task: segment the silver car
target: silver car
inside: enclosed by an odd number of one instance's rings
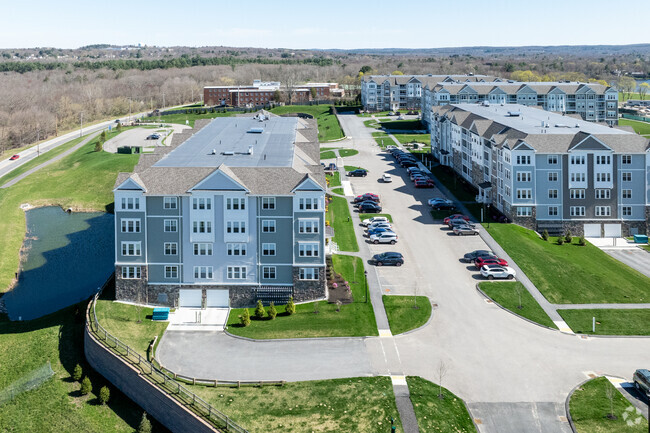
[[[456,235],[478,235],[479,231],[475,228],[475,226],[465,224],[463,225],[458,225],[453,227],[453,233]]]

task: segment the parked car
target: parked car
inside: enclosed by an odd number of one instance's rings
[[[424,172],[423,172],[418,169],[417,169],[407,173],[409,173],[409,176],[412,181],[413,181],[418,178],[423,178],[425,177]],[[409,167],[412,168],[416,168],[414,167]]]
[[[400,165],[405,168],[411,167],[415,167],[418,165],[417,162],[409,160],[404,160],[400,162]]]
[[[384,216],[377,216],[366,219],[365,218],[362,222],[362,225],[367,226],[368,226],[373,223],[382,221],[383,222],[389,222],[388,218]]]
[[[388,222],[384,221],[378,221],[368,226],[368,231],[380,228],[392,229],[392,225]]]
[[[506,260],[497,257],[483,256],[479,256],[474,261],[475,266],[479,271],[482,266],[487,265],[509,266]]]
[[[371,229],[369,229],[367,233],[369,238],[372,235],[387,232],[394,232],[391,227],[387,227],[379,226],[380,227],[375,227]]]
[[[475,228],[475,224],[468,222],[461,218],[457,218],[455,219],[450,220],[448,225],[450,229],[452,229],[459,226],[466,225]]]
[[[332,171],[336,171],[337,169],[337,167],[335,163],[329,163],[329,164],[326,169],[327,170]]]
[[[353,177],[363,177],[367,176],[368,171],[364,169],[356,169],[347,173],[348,176]]]
[[[450,220],[452,219],[461,218],[469,222],[470,220],[470,218],[464,215],[460,214],[453,214],[448,217],[444,218],[443,223],[448,225]]]
[[[445,210],[452,211],[456,210],[456,208],[454,204],[450,203],[437,203],[433,205],[432,204],[432,209],[435,210]]]
[[[415,173],[423,173],[423,171],[419,168],[415,167],[411,167],[407,169],[407,174],[408,172],[410,176],[411,175]]]
[[[414,182],[414,186],[417,188],[434,188],[434,184],[433,180],[426,178],[428,179],[416,179]]]
[[[474,262],[477,258],[482,257],[497,257],[492,251],[486,250],[475,250],[475,251],[468,253],[465,254],[462,260],[465,262],[469,263]]]
[[[646,369],[637,369],[633,376],[633,381],[635,386],[637,390],[645,394],[650,393],[650,370]]]
[[[373,256],[373,261],[377,266],[390,265],[400,266],[404,264],[404,259],[402,254],[398,252],[385,252],[383,253],[377,254]]]
[[[384,173],[382,176],[382,180],[384,183],[388,183],[392,182],[392,176],[389,174],[388,173]]]
[[[380,213],[382,210],[381,206],[373,202],[367,201],[360,204],[358,209],[360,213]]]
[[[156,140],[160,139],[160,135],[155,133],[153,134],[151,134],[146,137],[146,140]]]
[[[430,198],[427,203],[432,207],[438,204],[453,204],[453,202],[451,200],[443,198]]]
[[[456,235],[478,235],[479,233],[476,227],[468,225],[462,224],[464,225],[458,225],[454,227],[453,228],[453,233]]]
[[[379,202],[380,200],[378,195],[371,193],[365,193],[354,198],[353,202],[355,203],[359,203],[361,202],[371,200],[369,201]]]
[[[374,244],[385,243],[395,244],[397,242],[398,236],[393,232],[382,232],[384,233],[375,234],[370,236],[370,241],[374,243]]]
[[[516,274],[513,268],[494,265],[485,265],[481,268],[480,272],[482,276],[490,280],[495,278],[504,279],[513,279]]]
[[[8,159],[11,160],[13,160],[11,161],[19,159],[20,155],[16,154],[12,156]]]
[[[400,149],[397,146],[393,145],[389,145],[384,148],[388,151],[390,151],[394,149]]]

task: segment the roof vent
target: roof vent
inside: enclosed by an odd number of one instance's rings
[[[262,132],[263,134],[264,128],[252,128],[247,131],[249,133],[261,134]]]
[[[248,153],[249,155],[253,155],[253,145],[249,145],[248,149]]]
[[[224,151],[223,150],[222,155],[229,156],[233,156],[235,154],[234,151]]]
[[[507,114],[510,117],[519,117],[521,113],[520,111],[508,111]]]
[[[211,154],[212,155],[216,155],[216,149],[212,149]]]

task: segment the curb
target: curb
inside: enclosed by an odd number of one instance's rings
[[[359,336],[323,337],[302,337],[292,338],[270,339],[255,339],[241,336],[230,333],[228,330],[224,329],[223,333],[230,337],[246,341],[257,343],[289,342],[304,341],[314,341],[335,340],[333,341],[342,340],[360,340],[362,341],[367,339],[380,338],[379,336]]]
[[[394,334],[393,337],[404,336],[413,333],[422,329],[428,326],[433,319],[434,317],[434,311],[433,302],[427,296],[427,298],[432,306],[431,314],[430,314],[429,318],[426,323],[418,327],[404,332],[399,334]],[[405,295],[384,295],[387,296],[405,296]],[[406,296],[410,296],[411,295],[407,295]]]

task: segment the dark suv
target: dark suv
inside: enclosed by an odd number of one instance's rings
[[[380,213],[382,210],[381,206],[374,202],[370,201],[360,202],[358,209],[360,213]]]
[[[635,371],[633,377],[633,381],[635,386],[638,391],[646,395],[650,394],[650,370],[646,369],[639,369]]]
[[[390,265],[400,266],[405,263],[402,254],[398,252],[385,252],[383,253],[377,254],[373,256],[373,261],[377,266]]]
[[[365,177],[367,174],[367,170],[363,169],[357,169],[347,173],[348,176],[353,177]]]

